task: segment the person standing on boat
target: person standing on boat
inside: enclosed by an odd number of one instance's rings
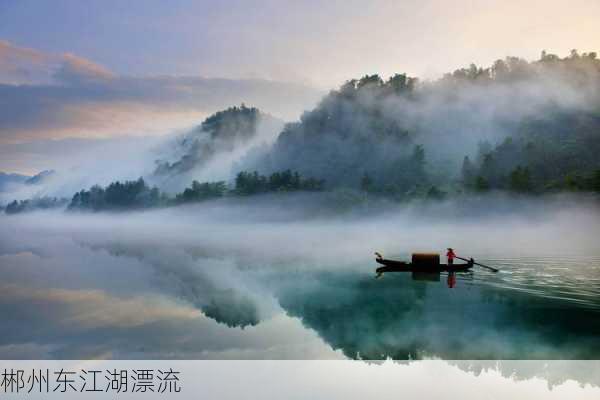
[[[452,248],[448,248],[447,250],[448,250],[446,255],[447,257],[447,263],[449,266],[454,264],[453,263],[454,259],[456,256]]]

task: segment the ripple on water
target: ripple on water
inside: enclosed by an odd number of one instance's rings
[[[516,291],[589,308],[600,310],[600,257],[590,256],[548,257],[537,257],[497,258],[480,259],[483,264],[488,264],[500,269],[499,273],[473,273],[472,284],[492,286],[499,289]]]

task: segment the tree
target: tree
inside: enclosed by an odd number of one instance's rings
[[[23,211],[23,203],[16,200],[14,200],[6,206],[5,211],[6,214],[15,214]]]
[[[235,181],[235,192],[240,195],[248,195],[257,194],[263,192],[267,190],[267,184],[266,177],[259,175],[257,171],[251,172],[242,171],[237,174]]]
[[[373,187],[372,189],[373,182],[369,175],[365,172],[361,180],[361,190],[365,192],[369,192],[372,191]]]
[[[496,166],[493,154],[489,153],[484,155],[480,170],[481,175],[485,178],[488,182],[493,180],[496,175]]]
[[[398,95],[403,94],[408,92],[412,92],[415,87],[417,82],[416,78],[411,78],[404,74],[399,74],[397,73],[388,79],[388,80],[385,84],[385,86],[391,89],[392,93]]]
[[[465,156],[463,160],[463,162],[461,170],[462,181],[464,186],[468,187],[472,185],[475,177],[475,169],[469,157]]]
[[[234,193],[241,195],[250,195],[269,192],[280,191],[296,191],[300,190],[315,191],[322,190],[324,185],[324,181],[311,178],[305,179],[297,172],[294,172],[288,169],[283,171],[275,172],[268,177],[261,175],[256,171],[253,172],[241,171],[236,175]]]
[[[579,174],[575,173],[569,173],[565,176],[564,181],[564,185],[566,189],[572,191],[576,191],[583,190],[584,186],[582,178]]]
[[[519,166],[510,173],[509,180],[509,186],[510,190],[517,192],[524,193],[532,191],[532,186],[529,169],[526,167]]]
[[[442,200],[446,197],[446,193],[440,190],[436,187],[435,186],[431,186],[427,193],[426,197],[433,200]]]
[[[379,75],[375,74],[373,75],[366,75],[359,80],[357,84],[357,88],[359,89],[366,88],[377,88],[381,86],[382,86],[383,82]]]
[[[591,188],[593,191],[600,192],[600,169],[596,169],[598,170],[595,170],[592,176]]]
[[[424,149],[422,145],[415,145],[413,149],[413,152],[412,159],[416,164],[420,165],[424,165],[425,161],[425,153]]]
[[[475,181],[475,190],[479,192],[484,192],[489,190],[490,188],[489,182],[483,177],[482,176],[478,176]]]
[[[200,183],[194,180],[190,188],[186,188],[182,193],[176,195],[175,201],[178,203],[196,202],[223,197],[227,189],[227,187],[224,181],[212,182],[206,182]]]
[[[491,153],[493,149],[491,143],[486,140],[482,140],[484,141],[479,141],[478,144],[477,163],[481,164],[486,154],[487,154]]]

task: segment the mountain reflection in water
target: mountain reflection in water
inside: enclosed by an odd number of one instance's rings
[[[456,274],[457,282],[453,289],[447,288],[445,280],[438,282],[412,279],[411,273],[386,273],[380,280],[358,273],[319,272],[310,277],[310,285],[294,285],[295,280],[307,280],[306,276],[290,277],[290,282],[277,292],[282,306],[288,313],[301,319],[304,325],[314,330],[335,349],[341,349],[347,357],[363,359],[415,359],[437,357],[448,359],[594,359],[600,358],[600,348],[596,345],[600,329],[600,288],[598,280],[591,276],[600,276],[597,259],[570,259],[569,264],[561,264],[559,259],[544,264],[542,260],[485,260],[488,264],[501,266],[502,273],[494,274],[479,270],[463,274]],[[539,279],[527,274],[529,266],[534,264],[538,273],[542,269]]]
[[[228,208],[215,213],[172,210],[117,216],[66,216],[62,214],[40,214],[4,219],[0,225],[0,315],[0,359],[57,359],[314,359],[407,360],[437,358],[448,360],[592,360],[600,358],[600,261],[591,239],[598,228],[597,213],[556,220],[540,218],[541,226],[516,218],[513,223],[492,219],[465,223],[458,238],[455,220],[405,231],[403,225],[418,226],[407,216],[352,221],[258,221],[236,214],[235,222],[221,222],[232,210]],[[376,280],[372,250],[399,248],[410,250],[425,242],[429,248],[442,248],[453,239],[460,254],[502,270],[495,274],[476,266],[470,273],[458,273],[451,289],[444,273],[432,280],[405,273],[387,273]],[[535,248],[516,240],[498,249],[507,234],[536,239]],[[390,258],[406,259],[409,254],[389,254]],[[567,255],[568,248],[578,255]]]

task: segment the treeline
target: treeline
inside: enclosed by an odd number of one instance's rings
[[[585,128],[579,123],[571,122],[568,137],[563,137],[559,134],[553,134],[551,130],[546,129],[542,135],[528,133],[517,139],[510,137],[493,147],[487,142],[481,143],[477,157],[473,161],[466,155],[463,161],[461,173],[461,182],[465,189],[473,191],[504,190],[522,193],[540,193],[558,191],[577,191],[600,192],[600,160],[597,155],[600,151],[600,139],[593,137],[600,128],[600,117],[596,123]]]
[[[181,193],[175,196],[174,202],[178,204],[203,201],[223,197],[228,191],[227,185],[224,181],[212,182],[206,182],[200,183],[194,180],[192,183],[191,187],[187,188]]]
[[[91,189],[78,192],[74,195],[68,207],[68,210],[87,210],[91,211],[114,210],[127,210],[156,207],[167,201],[165,195],[160,193],[159,189],[155,187],[150,188],[142,178],[137,179],[139,180],[121,182],[117,181],[112,183],[105,188],[98,185],[93,186]]]
[[[503,59],[496,60],[490,67],[484,68],[472,64],[467,68],[462,68],[446,74],[440,80],[433,82],[433,85],[444,85],[450,83],[462,84],[466,81],[481,83],[492,82],[519,82],[541,74],[556,78],[560,75],[563,78],[577,80],[581,84],[585,84],[585,75],[597,73],[600,63],[596,52],[585,52],[581,54],[574,48],[567,57],[563,57],[543,51],[539,59],[531,62],[518,57],[507,57]]]
[[[247,171],[242,171],[237,174],[232,188],[229,188],[226,182],[222,181],[201,183],[197,181],[193,181],[191,186],[187,188],[181,193],[176,195],[173,201],[176,204],[195,202],[219,198],[227,196],[244,196],[280,192],[311,191],[318,191],[323,190],[324,185],[324,181],[311,178],[304,178],[297,172],[289,170],[285,170],[267,175],[260,174],[256,171],[251,172]]]
[[[28,199],[19,201],[15,200],[11,202],[6,206],[4,210],[6,214],[15,214],[37,210],[44,210],[58,208],[66,206],[69,202],[69,200],[64,198],[48,197],[35,197],[37,198]]]
[[[266,176],[253,172],[242,171],[237,174],[234,185],[231,189],[224,181],[210,182],[203,182],[193,181],[190,187],[172,197],[162,192],[158,188],[148,186],[142,177],[134,181],[114,182],[105,188],[97,185],[87,190],[83,190],[75,194],[67,208],[72,211],[77,210],[99,211],[110,210],[114,211],[152,208],[198,202],[230,196],[245,196],[273,192],[312,191],[323,190],[323,181],[303,177],[298,173],[290,170],[286,170]]]
[[[256,171],[252,173],[244,171],[237,174],[235,181],[235,186],[234,193],[240,195],[250,195],[271,192],[313,191],[318,191],[323,190],[324,185],[324,181],[311,178],[306,179],[300,176],[299,172],[293,172],[289,169],[282,172],[276,172],[268,176],[261,175]]]

